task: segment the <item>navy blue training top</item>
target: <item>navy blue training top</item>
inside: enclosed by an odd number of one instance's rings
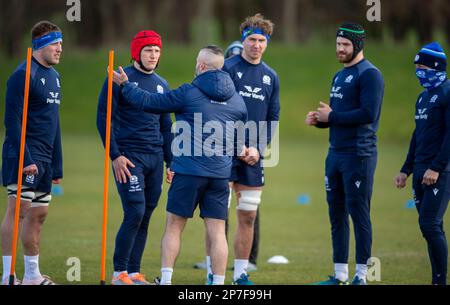
[[[422,170],[431,169],[437,172],[450,171],[450,80],[447,80],[436,88],[429,91],[425,90],[419,96],[416,103],[415,119],[416,126],[411,139],[409,149],[406,160],[401,170],[402,173],[410,174],[416,169]]]
[[[280,84],[278,76],[275,71],[262,61],[258,64],[252,64],[248,62],[240,55],[236,55],[225,60],[225,64],[222,70],[229,73],[238,93],[243,99],[246,105],[248,114],[248,121],[253,121],[256,123],[258,139],[258,148],[262,154],[266,144],[270,144],[273,135],[277,124],[272,124],[269,122],[278,122],[280,113]],[[267,127],[267,143],[261,143],[259,136],[261,133],[261,126]],[[247,136],[246,145],[256,147],[256,143],[250,143]],[[258,122],[268,122],[262,125]]]
[[[330,143],[330,152],[350,154],[354,154],[358,156],[373,156],[377,154],[377,138],[376,133],[378,129],[381,108],[384,91],[384,80],[379,70],[365,58],[354,66],[344,68],[335,75],[333,79],[330,95],[330,107],[333,109],[329,116],[329,123],[320,123],[316,126],[320,128],[325,127],[330,127],[329,141]]]
[[[52,163],[53,175],[53,179],[63,178],[61,136],[59,114],[59,107],[61,102],[60,79],[58,72],[52,67],[48,68],[42,65],[33,57],[31,62],[30,79],[30,86],[28,106],[26,136],[24,162],[24,167],[35,163],[37,160],[45,162]],[[18,158],[20,150],[21,129],[22,121],[24,92],[26,65],[24,60],[10,77],[7,83],[4,124],[6,133],[2,153],[3,158]]]
[[[115,159],[127,151],[131,152],[148,153],[164,153],[164,159],[169,168],[172,157],[170,147],[173,136],[171,132],[171,127],[172,123],[170,114],[155,114],[141,111],[133,107],[126,102],[121,92],[121,88],[117,85],[113,83],[112,116],[111,127],[110,154],[111,161]],[[134,66],[129,66],[124,69],[128,76],[129,80],[141,88],[149,92],[162,94],[169,91],[169,87],[167,81],[155,73],[147,74],[137,70]],[[107,80],[105,80],[103,87],[98,100],[97,119],[97,128],[103,142],[105,144],[106,132],[107,92]]]
[[[245,104],[241,97],[236,93],[234,85],[228,74],[219,70],[211,70],[198,75],[191,84],[185,84],[177,89],[164,94],[151,94],[139,88],[130,82],[124,85],[122,92],[125,99],[132,105],[138,109],[155,113],[175,112],[177,130],[173,145],[176,151],[172,150],[174,155],[171,168],[175,173],[212,178],[228,179],[231,173],[232,155],[227,154],[233,151],[234,133],[229,131],[228,127],[239,121],[245,123],[247,119],[247,112]],[[232,145],[230,152],[228,148],[227,143]]]

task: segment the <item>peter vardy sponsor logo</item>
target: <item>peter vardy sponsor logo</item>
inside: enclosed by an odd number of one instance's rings
[[[331,98],[335,97],[333,98],[343,99],[343,94],[339,92],[341,88],[342,87],[334,87],[333,85],[332,90],[330,94],[330,98]]]
[[[52,98],[47,98],[47,104],[60,104],[60,99],[58,99],[59,95],[59,93],[57,92],[49,92],[49,93],[51,97]]]
[[[418,113],[419,114],[415,115],[415,119],[418,120],[427,120],[428,115],[426,114],[427,108],[423,108],[421,109],[417,109]]]
[[[243,97],[251,97],[251,98],[263,101],[265,100],[265,96],[261,94],[257,94],[263,89],[257,87],[253,88],[250,86],[245,86],[243,87],[247,90],[245,91],[239,91],[239,94]]]
[[[162,86],[161,85],[157,85],[157,93],[162,94],[164,93],[164,90]]]

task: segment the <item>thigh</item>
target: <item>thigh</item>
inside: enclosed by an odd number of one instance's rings
[[[144,190],[146,186],[144,171],[144,165],[137,159],[131,157],[127,155],[126,157],[136,166],[128,168],[131,174],[131,177],[127,177],[127,183],[119,183],[116,179],[116,186],[124,206],[130,203],[145,203],[145,197]]]
[[[341,165],[342,160],[336,156],[328,155],[326,159],[325,166],[325,176],[324,180],[328,203],[330,207],[337,206],[344,206],[345,197],[344,190],[343,177],[339,167],[340,163]]]
[[[228,179],[216,179],[210,178],[207,188],[205,190],[204,195],[200,203],[200,216],[203,218],[208,218],[224,220],[228,219],[228,199],[230,190],[228,184]]]
[[[145,173],[145,197],[147,205],[156,206],[160,197],[162,191],[163,177],[164,170],[163,155],[149,155],[149,166]]]
[[[449,188],[450,184],[450,179],[449,174],[444,172],[440,174],[439,178],[435,184],[429,186],[423,185],[423,196],[419,211],[419,218],[421,221],[425,220],[433,224],[440,225],[449,203],[450,195],[449,196],[450,190]]]
[[[196,207],[199,201],[203,199],[204,192],[207,187],[207,178],[195,176],[183,175],[175,172],[168,194],[167,211],[184,218],[192,218]]]
[[[352,202],[370,203],[370,199],[372,194],[376,164],[376,157],[355,157],[353,158],[346,158],[342,164],[344,190],[347,201]]]
[[[265,185],[264,169],[260,160],[254,165],[249,165],[241,161],[240,165],[236,167],[236,180],[233,180],[239,184],[252,187],[261,187]]]

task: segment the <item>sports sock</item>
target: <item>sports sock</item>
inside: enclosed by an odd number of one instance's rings
[[[335,274],[336,279],[340,280],[341,281],[347,281],[348,279],[348,264],[336,263],[334,264]]]
[[[3,271],[2,282],[6,280],[6,278],[8,278],[10,274],[11,264],[12,256],[2,256],[3,266]]]
[[[225,277],[225,275],[221,276],[223,275],[213,275],[213,281],[212,285],[224,285]]]
[[[206,256],[206,265],[207,275],[206,273],[207,279],[209,274],[213,274],[212,269],[211,261],[211,257],[210,256]]]
[[[366,280],[367,273],[368,269],[368,266],[365,264],[357,264],[356,267],[356,272],[355,276],[357,276],[365,282]]]
[[[173,268],[161,268],[161,280],[160,284],[163,285],[171,285],[171,281],[173,272]]]
[[[234,262],[234,274],[233,279],[236,280],[244,273],[245,274],[247,274],[248,260],[240,259],[235,259]]]
[[[41,277],[41,274],[39,268],[39,255],[33,256],[28,256],[24,255],[24,265],[25,273],[24,278],[27,279],[32,280]]]

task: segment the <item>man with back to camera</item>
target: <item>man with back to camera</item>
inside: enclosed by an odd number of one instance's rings
[[[354,228],[356,247],[356,273],[352,281],[352,285],[366,285],[367,265],[368,261],[371,256],[372,234],[372,229],[370,217],[370,203],[372,192],[374,174],[377,160],[377,133],[384,89],[384,80],[379,70],[364,57],[363,52],[365,32],[362,26],[354,23],[345,23],[337,30],[336,47],[336,54],[339,61],[345,67],[334,76],[330,96],[330,105],[320,102],[320,106],[317,111],[312,111],[307,114],[306,124],[320,128],[329,128],[329,135],[330,146],[326,162],[325,184],[331,224],[334,268],[335,274],[325,281],[317,283],[321,285],[347,285],[349,277],[348,270],[349,235],[349,213],[352,218]]]
[[[259,211],[258,209],[254,224],[254,229],[252,246],[251,248],[248,265],[246,270],[248,272],[257,270],[257,261],[259,246]],[[224,55],[226,60],[227,59],[233,56],[239,55],[242,53],[243,47],[242,43],[239,41],[233,41],[226,49]],[[211,274],[211,264],[210,257],[207,253],[206,260],[207,261],[196,263],[193,268],[202,269],[206,269],[207,271],[206,275],[208,280],[208,275]],[[229,219],[226,222],[226,233],[228,236],[229,223]],[[230,196],[229,203],[231,203],[231,197],[232,193],[230,191]],[[208,245],[205,246],[208,248]]]
[[[129,82],[126,73],[119,67],[120,74],[114,71],[114,81],[123,87],[122,93],[131,106],[141,110],[157,113],[174,112],[177,120],[177,127],[182,125],[173,141],[183,139],[173,154],[172,169],[175,173],[168,195],[166,227],[162,241],[161,252],[162,259],[161,278],[157,280],[157,284],[168,285],[172,283],[173,268],[180,250],[181,236],[188,218],[192,218],[195,208],[200,205],[200,215],[204,220],[206,231],[206,237],[209,241],[213,274],[209,277],[208,284],[224,285],[228,248],[225,233],[225,221],[228,216],[228,201],[229,193],[228,180],[231,171],[232,157],[229,153],[227,144],[234,144],[234,133],[225,131],[228,123],[247,122],[247,112],[243,100],[236,92],[232,81],[228,74],[222,71],[224,59],[222,50],[215,46],[208,46],[201,49],[197,57],[196,76],[191,84],[185,84],[177,89],[163,95],[151,94],[138,88]],[[216,135],[214,148],[205,146],[212,136],[205,132],[194,132],[198,128],[203,131],[209,122],[215,122],[215,129],[221,129],[223,137]],[[184,139],[185,129],[190,129],[189,139]],[[197,154],[198,147],[201,153]],[[222,150],[226,146],[226,151]]]

